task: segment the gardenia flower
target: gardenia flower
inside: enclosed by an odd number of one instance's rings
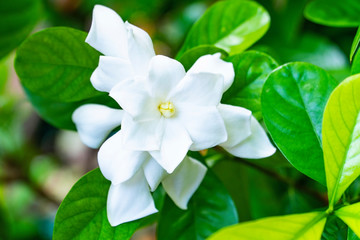
[[[261,126],[247,109],[219,103],[222,95],[231,85],[234,78],[233,65],[220,59],[220,54],[208,55],[199,58],[190,70],[186,73],[182,65],[175,60],[162,56],[154,56],[151,40],[145,32],[128,24],[124,24],[119,16],[111,10],[100,6],[95,6],[92,27],[86,41],[107,56],[100,57],[99,65],[90,79],[96,89],[109,92],[124,110],[119,110],[95,104],[83,105],[74,112],[73,118],[81,138],[89,147],[98,147],[114,128],[121,124],[121,130],[106,140],[99,150],[98,159],[100,168],[104,176],[112,182],[108,196],[108,219],[113,226],[149,215],[157,211],[149,190],[154,191],[161,182],[168,194],[180,208],[186,209],[188,201],[200,184],[206,172],[206,167],[199,162],[186,156],[189,149],[196,151],[219,145],[236,156],[248,158],[260,158],[272,155],[275,151]]]

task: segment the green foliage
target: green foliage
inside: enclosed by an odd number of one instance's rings
[[[337,86],[338,82],[322,69],[308,63],[289,63],[278,68],[270,74],[264,85],[262,99],[261,98],[263,115],[265,123],[275,143],[285,156],[298,170],[321,183],[325,185],[325,180],[323,156],[321,144],[321,134],[322,116],[326,102],[332,91]]]
[[[9,53],[21,43],[33,29],[35,25],[38,21],[42,14],[42,0],[12,0],[10,1],[0,1],[0,59],[7,55]]]
[[[252,111],[252,113],[256,118],[260,119],[262,118],[260,98],[263,86],[267,77],[278,65],[273,58],[266,54],[254,51],[248,51],[243,53],[231,56],[225,59],[233,64],[235,72],[235,78],[233,83],[223,96],[222,102],[227,104],[244,107]]]
[[[23,86],[36,95],[59,102],[72,102],[77,101],[101,95],[102,94],[94,89],[89,80],[92,73],[97,66],[100,54],[85,43],[86,33],[78,30],[64,27],[55,27],[46,29],[31,36],[19,47],[15,62],[15,68]]]
[[[327,184],[330,207],[333,207],[347,188],[360,174],[360,168],[356,167],[360,164],[359,146],[360,142],[360,126],[359,122],[360,102],[359,93],[360,95],[360,75],[356,75],[350,77],[345,80],[334,90],[329,99],[324,112],[322,133],[324,157]]]
[[[340,208],[334,213],[345,222],[358,237],[360,237],[360,227],[359,229],[360,223],[360,203],[355,203],[357,204],[354,204]]]
[[[360,28],[358,28],[357,32],[352,44],[351,48],[350,57],[350,61],[352,61],[354,56],[356,53],[359,47],[360,41]]]
[[[296,239],[302,240],[313,239],[320,239],[326,220],[326,214],[322,212],[311,212],[311,213],[287,215],[288,216],[272,217],[240,224],[224,228],[211,236],[208,240],[221,240],[225,239],[230,240],[246,240],[250,239],[255,240],[263,240],[266,235],[266,239],[275,239],[279,240]]]
[[[358,14],[360,10],[360,2],[357,0],[344,0],[340,1],[336,0],[314,0],[316,1],[309,2],[306,8],[304,13],[306,18],[316,23],[325,25],[329,26],[340,27],[355,27],[359,26],[360,22],[360,15]]]
[[[190,200],[188,204],[188,209],[184,211],[178,208],[169,197],[165,198],[164,204],[159,217],[158,234],[158,239],[161,240],[174,239],[181,240],[194,239],[199,240],[204,239],[219,229],[223,227],[237,223],[238,219],[235,206],[231,198],[224,187],[209,169],[202,183]]]
[[[178,58],[188,50],[203,45],[208,45],[223,49],[231,55],[241,52],[250,46],[262,37],[269,27],[270,21],[269,15],[262,6],[253,1],[243,0],[232,0],[228,1],[222,1],[215,4],[205,12],[205,13],[193,26],[188,34],[184,43],[178,54]]]
[[[97,169],[90,172],[84,176],[75,184],[61,204],[56,215],[53,238],[55,240],[85,239],[89,240],[108,239],[113,239],[124,240],[129,239],[140,224],[140,220],[122,224],[114,228],[108,222],[106,211],[106,203],[108,190],[110,186],[110,182],[103,177],[99,169]]]

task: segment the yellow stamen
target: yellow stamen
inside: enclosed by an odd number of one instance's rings
[[[175,109],[174,105],[170,102],[165,102],[161,103],[158,107],[158,108],[160,112],[164,117],[168,118],[172,117],[175,113]]]

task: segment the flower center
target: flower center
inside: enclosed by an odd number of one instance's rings
[[[173,104],[174,103],[172,103],[168,101],[169,102],[164,102],[159,105],[158,108],[163,117],[169,118],[172,117],[175,113],[175,108]]]

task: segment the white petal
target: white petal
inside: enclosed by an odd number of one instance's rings
[[[213,105],[218,105],[221,99],[223,91],[222,92],[224,82],[222,75],[210,73],[194,73],[190,74],[186,74],[186,75],[170,94],[169,98],[174,104],[179,103],[189,103],[189,104],[206,106]]]
[[[188,132],[193,143],[190,149],[194,151],[197,151],[213,147],[227,140],[227,135],[225,125],[223,120],[216,106],[199,106],[188,104],[176,104],[177,110],[177,116]]]
[[[151,38],[145,31],[127,22],[125,24],[128,34],[128,50],[129,58],[131,61],[135,71],[139,75],[147,75],[148,67],[150,60],[155,54]]]
[[[161,139],[164,128],[162,118],[158,120],[154,120],[138,122],[134,121],[128,114],[124,114],[121,131],[123,132],[124,139],[124,143],[128,148],[132,150],[145,151],[160,150]]]
[[[100,5],[96,5],[93,11],[93,15],[92,24],[88,35],[85,41],[93,47],[105,55],[110,56],[114,56],[123,58],[128,59],[127,46],[127,33],[124,22],[118,14],[111,9]]]
[[[229,148],[234,146],[242,141],[251,135],[251,111],[241,107],[234,106],[222,104],[219,104],[218,109],[225,123],[226,129],[228,136],[228,140],[220,145],[223,147],[227,147]]]
[[[144,121],[147,120],[156,119],[160,118],[161,114],[158,109],[159,103],[153,98],[149,94],[145,88],[144,84],[139,81],[127,80],[129,81],[124,81],[118,84],[112,88],[110,92],[110,96],[116,100],[122,108],[132,116],[134,120]]]
[[[100,146],[100,145],[114,128],[120,126],[123,116],[123,111],[118,109],[113,109],[103,105],[95,104],[86,104],[76,109],[72,115],[72,119],[76,126],[81,139],[83,143],[92,148],[96,148]]]
[[[149,67],[149,91],[152,97],[156,97],[162,101],[165,101],[170,92],[180,81],[185,75],[185,70],[183,66],[177,61],[167,57],[158,55],[151,59]]]
[[[92,84],[94,88],[100,91],[108,92],[117,84],[128,79],[133,78],[134,74],[130,61],[115,57],[104,56],[100,56],[99,64],[93,73],[90,79]]]
[[[107,204],[107,215],[111,226],[116,226],[123,223],[128,222],[139,219],[157,212],[153,199],[151,195],[145,178],[142,171],[137,171],[139,172],[127,181],[116,185],[111,185],[108,193]]]
[[[163,187],[169,196],[179,208],[183,209],[187,209],[187,205],[190,199],[194,193],[200,185],[206,173],[207,169],[203,164],[196,160],[189,157],[186,157],[180,165],[176,168],[174,172],[165,178],[162,182]]]
[[[155,191],[159,184],[160,184],[164,177],[168,175],[164,169],[157,163],[155,159],[152,158],[148,160],[143,164],[143,168],[145,176],[150,187],[151,191]]]
[[[188,73],[195,73],[206,72],[210,73],[221,74],[224,78],[224,87],[223,92],[225,92],[232,84],[234,80],[235,73],[234,72],[233,64],[229,62],[224,61],[220,58],[221,54],[219,53],[215,53],[217,54],[210,55],[206,55],[199,58],[189,70]]]
[[[186,155],[192,142],[190,137],[185,128],[175,119],[171,118],[165,120],[165,129],[162,137],[162,141],[159,156],[157,157],[151,153],[156,160],[168,173],[172,173],[177,166],[179,165]]]
[[[105,178],[111,181],[115,185],[128,180],[137,172],[144,162],[150,158],[150,156],[147,152],[139,151],[133,151],[126,148],[123,143],[122,135],[122,131],[120,131],[104,142],[98,153],[98,161],[100,169]]]
[[[235,156],[243,158],[256,159],[268,157],[275,153],[276,150],[271,143],[262,127],[254,117],[251,117],[251,135],[243,141],[231,148],[224,147],[224,149]]]

